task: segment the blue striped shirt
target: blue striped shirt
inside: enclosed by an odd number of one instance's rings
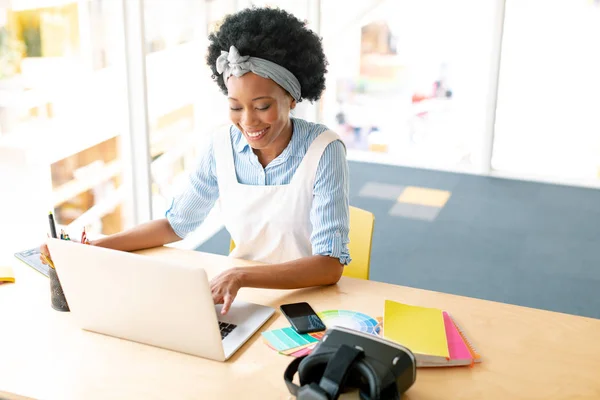
[[[323,255],[337,258],[344,266],[350,262],[348,246],[349,220],[349,193],[348,170],[345,146],[338,140],[329,144],[324,151],[317,169],[313,194],[314,194],[310,218],[312,226],[311,239],[313,255]],[[293,132],[290,142],[280,155],[263,168],[242,133],[233,124],[230,128],[230,133],[238,182],[249,185],[284,185],[289,183],[312,142],[318,135],[327,130],[326,126],[308,122],[302,119],[292,118]],[[182,238],[197,228],[204,220],[219,196],[213,147],[211,142],[200,157],[199,164],[190,176],[190,180],[184,191],[173,199],[171,208],[166,212],[166,216],[176,234]]]

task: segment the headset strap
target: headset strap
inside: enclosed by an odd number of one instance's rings
[[[284,374],[284,379],[291,394],[299,398],[314,399],[326,399],[333,400],[337,399],[344,384],[351,366],[358,359],[364,356],[364,351],[342,344],[332,356],[327,365],[318,385],[313,382],[300,388],[292,382],[294,374],[296,373],[301,362],[306,356],[295,359],[288,366]]]
[[[328,393],[330,399],[334,400],[338,398],[341,389],[344,385],[347,376],[351,366],[358,359],[364,357],[364,352],[354,347],[342,344],[337,350],[327,365],[323,375],[319,383],[319,386]]]
[[[296,397],[298,392],[299,386],[293,383],[293,378],[295,374],[298,370],[299,365],[306,356],[302,356],[304,357],[299,357],[295,359],[289,364],[284,373],[284,379],[289,391],[292,395]]]

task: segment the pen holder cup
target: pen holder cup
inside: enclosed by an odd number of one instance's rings
[[[62,311],[66,312],[70,311],[69,307],[57,274],[55,268],[49,268],[50,289],[51,297],[51,302],[52,308],[58,311]]]

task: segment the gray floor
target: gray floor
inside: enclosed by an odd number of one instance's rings
[[[370,210],[376,218],[372,252],[371,279],[380,281],[591,317],[600,318],[600,190],[578,188],[363,163],[350,163],[351,205]],[[451,196],[443,208],[426,214],[416,206],[414,218],[407,214],[394,212],[394,196],[369,196],[368,185],[385,184],[400,187],[413,186],[451,191]],[[224,229],[197,250],[225,254],[228,248],[229,236]]]

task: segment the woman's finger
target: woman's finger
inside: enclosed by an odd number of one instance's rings
[[[224,298],[223,305],[223,306],[221,310],[221,314],[224,315],[228,312],[233,301],[235,297],[229,293],[227,293]]]
[[[49,250],[46,244],[42,244],[40,247],[40,260],[44,265],[48,265],[48,260],[51,260]]]
[[[213,293],[212,295],[214,304],[222,304],[223,302],[223,296],[221,294],[217,293]]]

